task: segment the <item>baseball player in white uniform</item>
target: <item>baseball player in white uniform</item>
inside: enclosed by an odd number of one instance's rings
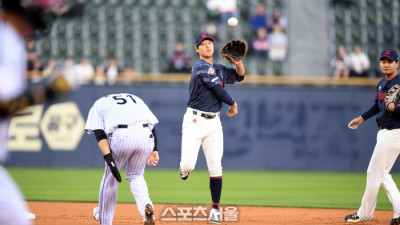
[[[134,95],[126,93],[108,95],[97,100],[89,111],[85,129],[88,134],[94,133],[101,151],[106,162],[104,175],[100,186],[99,199],[99,205],[94,210],[94,218],[104,225],[111,225],[113,220],[116,203],[118,183],[121,179],[119,172],[126,162],[126,179],[130,184],[130,188],[136,202],[139,211],[143,217],[144,223],[146,225],[154,224],[154,208],[149,196],[147,185],[143,175],[147,161],[148,166],[156,166],[159,159],[157,148],[157,138],[154,126],[159,122],[142,99]]]
[[[384,49],[380,56],[380,69],[385,76],[378,84],[376,90],[376,95],[374,103],[364,114],[350,121],[348,125],[350,129],[356,129],[366,120],[376,115],[376,123],[380,129],[377,135],[377,140],[367,171],[367,179],[365,191],[362,200],[361,205],[357,212],[349,215],[345,216],[345,221],[350,222],[357,222],[371,220],[377,203],[377,196],[381,185],[382,186],[392,204],[394,213],[390,225],[400,225],[400,194],[395,182],[390,174],[390,172],[400,152],[400,107],[392,103],[386,103],[386,96],[390,88],[400,84],[400,78],[398,74],[399,60],[397,52],[393,49]]]
[[[7,155],[7,151],[6,147],[8,136],[9,117],[17,116],[17,112],[31,105],[43,103],[48,99],[61,95],[67,89],[59,90],[46,84],[39,85],[34,89],[27,88],[26,81],[26,62],[25,37],[31,37],[34,32],[50,28],[51,22],[46,20],[44,14],[51,10],[58,10],[64,1],[58,0],[39,1],[39,0],[25,1],[21,3],[22,0],[1,0],[0,25],[0,83],[2,86],[0,89],[0,224],[5,225],[22,225],[31,224],[31,220],[28,220],[29,212],[23,197],[19,189],[12,179],[1,165],[6,161]],[[53,81],[66,81],[62,77]]]

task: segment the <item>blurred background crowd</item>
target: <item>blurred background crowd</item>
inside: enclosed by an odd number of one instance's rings
[[[31,81],[36,82],[49,75],[58,68],[74,71],[81,84],[107,84],[112,85],[117,82],[130,83],[133,77],[148,73],[157,76],[167,73],[190,73],[192,64],[198,58],[194,49],[194,37],[201,32],[207,32],[215,37],[215,62],[227,64],[218,54],[223,44],[232,39],[241,39],[246,41],[249,47],[247,56],[244,61],[247,74],[262,76],[303,76],[311,75],[314,70],[320,76],[330,76],[337,80],[352,77],[374,78],[380,76],[378,71],[378,54],[382,48],[389,47],[398,49],[400,45],[399,32],[400,10],[399,1],[383,0],[315,0],[298,2],[291,0],[106,0],[74,0],[70,3],[85,3],[85,13],[83,18],[72,20],[57,20],[48,32],[26,41],[28,56],[27,70]],[[232,28],[226,21],[231,17],[237,17],[240,23]],[[301,60],[320,65],[324,70],[318,70],[307,65]],[[316,7],[315,11],[302,10],[298,4],[305,9]],[[312,37],[305,38],[304,32]]]

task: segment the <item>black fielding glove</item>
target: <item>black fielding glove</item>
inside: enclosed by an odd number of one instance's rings
[[[121,178],[120,174],[117,167],[116,166],[115,160],[114,159],[111,153],[107,153],[109,154],[104,155],[104,159],[107,164],[109,167],[113,175],[119,183],[120,182],[122,181]]]

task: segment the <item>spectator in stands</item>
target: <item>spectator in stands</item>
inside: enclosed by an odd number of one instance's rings
[[[259,28],[263,28],[267,30],[269,29],[268,24],[268,18],[264,4],[260,3],[258,5],[257,3],[256,14],[252,15],[251,18],[251,26],[253,33],[253,37],[257,37],[257,32]]]
[[[272,28],[275,26],[273,25],[277,25],[277,24],[281,26],[283,32],[285,32],[286,28],[287,28],[288,22],[286,18],[282,16],[281,11],[280,9],[275,9],[272,17],[269,21],[269,27]],[[270,29],[269,31],[271,31]]]
[[[355,45],[353,51],[350,55],[351,68],[350,69],[350,77],[368,77],[369,70],[370,64],[368,56],[364,53],[361,46],[359,45]]]
[[[41,81],[42,79],[42,75],[43,67],[41,61],[39,57],[35,57],[33,63],[32,67],[28,74],[29,82],[33,83],[37,83]]]
[[[347,54],[347,50],[345,46],[343,45],[339,45],[337,49],[335,57],[332,59],[331,64],[334,70],[333,73],[333,78],[338,79],[341,77],[346,78],[348,78],[351,64],[351,61],[349,55]]]
[[[93,77],[93,83],[96,85],[104,85],[106,83],[107,79],[107,75],[106,75],[104,66],[102,64],[98,64],[96,67],[95,73]]]
[[[115,58],[112,58],[108,60],[108,64],[106,70],[107,80],[109,85],[114,85],[116,83],[118,75],[121,72],[119,68],[118,67],[117,62]]]
[[[168,72],[171,73],[188,73],[191,71],[190,58],[185,52],[184,45],[182,42],[176,42],[174,50],[174,54],[170,57],[169,62],[169,67]]]
[[[85,57],[81,59],[80,63],[75,66],[75,69],[76,75],[78,78],[81,85],[90,83],[93,77],[95,72],[93,66],[88,58]]]
[[[270,48],[270,43],[268,37],[268,32],[266,28],[262,27],[260,27],[257,31],[257,38],[252,42],[252,46],[254,54],[257,58],[268,60],[268,52]]]
[[[275,75],[281,75],[282,73],[281,68],[282,70],[282,64],[285,59],[286,59],[287,53],[288,43],[288,39],[285,33],[282,32],[282,30],[281,26],[277,24],[273,26],[273,31],[269,36],[270,43],[269,58],[272,63]]]
[[[56,67],[57,62],[55,58],[50,58],[47,62],[47,64],[45,68],[44,69],[43,73],[43,77],[50,77],[48,76],[53,75]]]
[[[76,66],[75,61],[70,57],[68,57],[64,62],[62,66],[62,70],[64,74],[65,72],[65,76],[67,76],[69,80],[73,80],[74,83],[79,83],[79,78],[76,74],[76,70],[75,72]]]
[[[126,85],[128,85],[132,84],[133,80],[135,76],[135,72],[132,66],[128,65],[126,65],[123,71],[120,75],[118,81],[119,79],[119,83]]]
[[[26,43],[27,61],[27,69],[28,71],[32,71],[36,60],[38,59],[38,55],[35,48],[36,47],[36,43],[34,39],[28,39]]]
[[[222,23],[226,23],[229,18],[232,17],[237,17],[237,4],[236,0],[208,0],[206,4],[208,10],[208,14],[216,16],[219,15],[221,24]]]

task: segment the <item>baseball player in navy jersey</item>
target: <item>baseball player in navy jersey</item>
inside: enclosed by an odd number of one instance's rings
[[[380,56],[380,68],[385,77],[379,83],[376,90],[377,92],[375,102],[370,109],[360,116],[352,120],[348,125],[350,129],[356,129],[366,120],[376,115],[376,120],[377,124],[380,129],[377,134],[377,140],[367,171],[367,179],[365,191],[362,200],[361,205],[357,212],[346,216],[345,219],[348,222],[358,222],[372,219],[377,201],[377,196],[381,185],[388,196],[393,207],[394,213],[391,225],[400,224],[400,194],[398,189],[390,174],[391,169],[397,158],[400,152],[400,107],[392,103],[389,104],[385,101],[388,90],[393,86],[400,83],[400,78],[398,74],[399,60],[397,52],[392,49],[384,49]]]
[[[95,219],[104,225],[111,225],[113,220],[116,203],[118,183],[121,179],[119,172],[126,162],[126,180],[129,182],[131,191],[136,201],[137,207],[143,218],[145,225],[151,225],[155,224],[153,214],[154,208],[149,196],[147,185],[143,175],[147,161],[148,166],[156,166],[159,159],[157,148],[157,138],[154,126],[158,123],[157,119],[144,102],[138,97],[134,95],[126,93],[116,94],[108,95],[97,100],[89,111],[85,129],[88,134],[94,133],[103,156],[106,163],[104,175],[100,186],[99,199],[99,204],[93,211]]]
[[[202,146],[205,155],[210,176],[210,187],[212,202],[212,208],[210,212],[210,222],[220,224],[220,217],[218,208],[222,189],[222,167],[221,163],[223,154],[223,136],[222,127],[220,119],[220,111],[223,102],[230,106],[227,113],[229,117],[235,116],[238,112],[236,103],[224,88],[226,84],[243,81],[245,70],[241,60],[234,63],[237,68],[229,68],[222,65],[213,63],[214,45],[214,38],[206,33],[201,33],[196,37],[195,44],[195,49],[199,56],[199,59],[192,68],[192,75],[189,87],[189,99],[186,112],[183,119],[182,130],[182,139],[180,169],[180,175],[183,180],[187,179],[190,172],[194,170],[200,146]]]

